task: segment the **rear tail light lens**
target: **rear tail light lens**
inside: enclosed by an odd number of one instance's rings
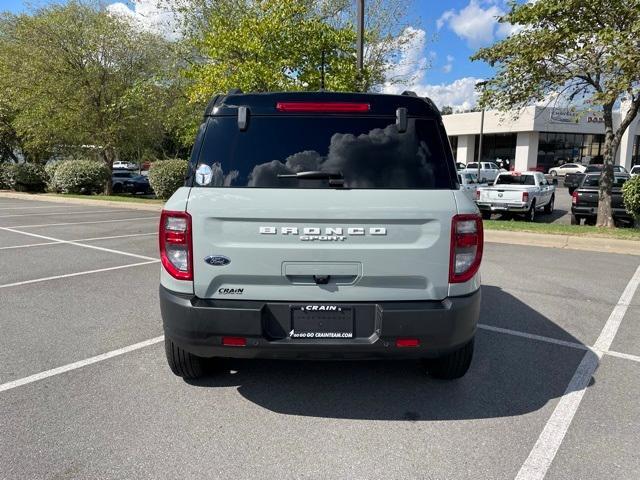
[[[180,280],[193,280],[192,239],[191,233],[192,229],[191,224],[191,217],[187,212],[166,211],[162,211],[160,219],[159,236],[159,243],[161,260],[162,264],[168,273],[173,277]]]
[[[466,215],[455,215],[452,220],[450,264],[449,279],[449,283],[460,283],[468,281],[478,272],[482,258],[483,246],[483,227],[481,218],[477,215],[464,214]]]
[[[246,346],[247,342],[246,338],[242,337],[224,337],[223,336],[222,341],[223,346],[231,346],[242,347]]]
[[[364,113],[370,111],[370,104],[366,103],[342,102],[277,102],[276,107],[277,110],[283,112],[332,112],[336,113],[345,112],[359,112]]]
[[[476,191],[476,200],[479,200],[480,198],[480,191],[478,188]]]
[[[578,200],[578,192],[576,191],[575,190],[572,194],[572,204],[575,205],[577,204]]]
[[[523,192],[522,195],[522,201],[523,203],[527,203],[529,199],[529,193],[527,192]]]

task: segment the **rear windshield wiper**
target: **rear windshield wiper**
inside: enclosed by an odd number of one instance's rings
[[[312,171],[303,171],[292,174],[278,174],[277,177],[280,178],[287,178],[308,179],[315,180],[319,179],[321,180],[325,179],[329,180],[329,187],[344,187],[344,178],[342,173],[336,172]]]

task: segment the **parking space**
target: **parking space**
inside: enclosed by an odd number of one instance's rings
[[[456,382],[440,382],[427,377],[415,362],[340,362],[226,361],[215,375],[193,383],[173,377],[165,363],[158,304],[157,213],[68,205],[43,210],[53,215],[35,215],[35,202],[0,199],[0,327],[0,478],[404,478],[544,478],[639,478],[640,459],[635,446],[640,439],[637,397],[640,392],[640,361],[586,350],[594,345],[629,355],[640,355],[640,291],[625,299],[638,267],[638,257],[518,246],[487,244],[483,267],[483,304],[475,358],[468,375]],[[2,218],[5,212],[29,212],[29,216]],[[542,452],[550,457],[548,466],[537,456]],[[27,246],[61,240],[77,242]],[[67,372],[51,370],[66,366]]]

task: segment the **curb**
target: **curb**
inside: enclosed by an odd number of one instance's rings
[[[44,195],[42,194],[32,194],[16,192],[0,191],[0,198],[8,198],[24,200],[71,204],[76,204],[96,206],[118,207],[128,209],[136,210],[155,211],[159,212],[163,209],[163,204],[154,205],[154,204],[135,203],[103,200],[96,200],[80,198],[64,198]]]
[[[548,248],[552,248],[632,255],[640,256],[640,241],[607,238],[587,237],[551,234],[542,234],[526,232],[494,230],[487,229],[484,233],[486,242],[491,243],[519,245]],[[59,203],[83,204],[84,205],[117,207],[126,209],[152,211],[158,212],[162,210],[163,205],[139,204],[124,202],[75,198],[68,198],[52,197],[43,195],[4,191],[0,193],[0,198],[8,198]]]
[[[567,235],[545,234],[541,234],[525,232],[490,230],[485,230],[485,241],[491,243],[533,246],[537,247],[554,248],[574,250],[591,251],[603,253],[610,253],[632,255],[640,256],[640,241],[609,238],[586,237]]]

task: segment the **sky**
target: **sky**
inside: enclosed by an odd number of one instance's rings
[[[383,89],[390,94],[408,88],[414,90],[421,96],[428,96],[440,107],[447,105],[457,110],[471,108],[475,103],[474,84],[492,75],[492,69],[482,62],[471,62],[469,58],[478,48],[489,45],[512,32],[512,26],[498,23],[496,18],[508,11],[507,0],[413,0],[413,7],[407,17],[408,28],[414,40],[407,51],[403,62],[394,68],[394,73],[402,73],[414,79],[408,87],[388,85]],[[151,29],[162,30],[168,21],[166,14],[157,10],[157,0],[137,0],[123,3],[114,2],[109,7],[112,11],[132,17]],[[29,9],[22,0],[0,0],[0,10],[17,12]],[[29,1],[30,6],[46,4],[47,0]]]

